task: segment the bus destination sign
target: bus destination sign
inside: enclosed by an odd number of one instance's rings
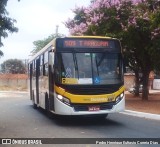
[[[84,40],[73,39],[69,40],[64,40],[64,42],[63,46],[66,48],[104,48],[109,47],[109,41],[107,40],[96,40],[90,39]]]

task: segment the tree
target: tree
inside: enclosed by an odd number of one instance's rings
[[[49,36],[48,37],[43,39],[44,40],[38,40],[33,42],[34,46],[34,49],[30,52],[33,54],[37,53],[37,52],[47,45],[50,41],[57,37],[65,37],[63,36],[65,35],[61,34],[56,35],[58,34],[53,34]]]
[[[9,59],[5,61],[1,64],[1,69],[3,73],[6,73],[19,74],[17,73],[22,74],[26,73],[26,68],[23,62],[21,61],[23,60],[15,59]]]
[[[9,0],[1,0],[0,3],[0,47],[3,46],[2,40],[2,36],[4,38],[8,37],[8,32],[11,33],[19,31],[17,30],[19,29],[15,27],[14,24],[16,21],[17,20],[8,17],[8,13],[9,14],[5,8],[7,4],[7,1]],[[1,50],[0,52],[0,56],[3,56],[3,52]],[[19,1],[21,0],[17,0]]]
[[[148,99],[148,85],[149,75],[150,71],[156,68],[160,67],[160,61],[158,60],[160,57],[160,18],[160,2],[156,0],[127,0],[129,1],[121,0],[113,0],[115,1],[107,0],[95,0],[87,7],[76,8],[72,11],[76,14],[73,19],[69,19],[65,24],[68,29],[72,35],[98,35],[115,37],[121,39],[123,49],[125,49],[125,55],[130,63],[130,67],[131,66],[135,72],[137,76],[137,81],[139,78],[138,76],[140,71],[142,72],[143,86],[143,90],[142,99]]]
[[[144,0],[132,8],[132,14],[130,17],[128,25],[129,26],[125,26],[127,30],[123,34],[123,42],[126,47],[127,47],[127,52],[129,52],[130,57],[130,59],[135,59],[133,64],[131,65],[135,68],[134,70],[137,77],[139,80],[139,76],[138,72],[141,71],[142,75],[142,79],[143,89],[142,98],[143,100],[147,100],[149,91],[148,89],[149,77],[150,72],[155,69],[155,68],[160,66],[160,63],[158,59],[160,58],[160,50],[159,52],[160,44],[160,19],[159,21],[160,13],[160,9],[159,11],[160,5],[156,2],[158,1],[150,0]],[[133,66],[136,62],[137,66]]]

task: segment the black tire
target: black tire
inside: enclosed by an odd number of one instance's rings
[[[45,111],[48,118],[52,118],[53,115],[52,114],[49,109],[49,103],[48,94],[46,92],[45,97]]]
[[[99,114],[101,115],[97,115],[96,118],[101,120],[105,120],[107,118],[108,114]]]
[[[35,99],[34,92],[32,92],[32,98],[33,108],[36,109],[37,109],[37,104],[35,104]]]
[[[37,106],[34,102],[33,104],[33,108],[36,109],[37,109]]]

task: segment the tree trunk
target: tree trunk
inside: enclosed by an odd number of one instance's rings
[[[149,79],[149,75],[150,71],[146,71],[142,73],[143,75],[143,82],[142,80],[143,85],[142,98],[142,100],[148,100],[149,88],[148,90]]]
[[[135,71],[135,96],[139,96],[139,84],[140,86],[139,77],[139,71]]]

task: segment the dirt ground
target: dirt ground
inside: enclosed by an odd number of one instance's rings
[[[17,87],[18,86],[13,87],[5,86],[0,86],[0,91],[27,91],[28,90],[26,86],[22,87],[23,86]]]
[[[129,110],[144,112],[156,114],[160,114],[160,91],[158,92],[150,93],[149,96],[149,100],[147,101],[145,101],[141,99],[141,94],[140,97],[135,97],[134,95],[127,92],[126,93],[126,109]]]

